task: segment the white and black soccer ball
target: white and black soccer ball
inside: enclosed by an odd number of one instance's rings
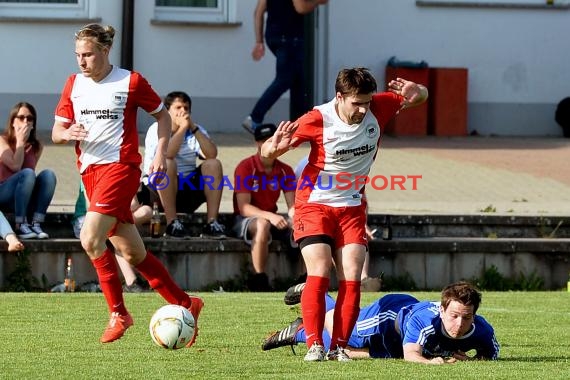
[[[165,305],[157,310],[152,317],[150,321],[149,328],[150,334],[153,341],[157,345],[166,349],[177,349],[184,348],[192,338],[195,328],[195,319],[188,309],[178,305]]]

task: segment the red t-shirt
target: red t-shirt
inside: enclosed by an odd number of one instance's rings
[[[24,149],[24,159],[20,170],[14,171],[7,167],[4,163],[0,162],[0,183],[6,180],[14,174],[25,168],[30,168],[35,170],[37,163],[37,157],[31,146],[32,145],[27,145]],[[14,149],[11,150],[14,152]]]
[[[233,198],[234,214],[239,216],[240,212],[237,203],[236,193],[251,193],[251,204],[264,211],[277,212],[277,203],[281,191],[285,192],[295,192],[296,180],[293,169],[288,165],[278,160],[275,160],[271,173],[267,174],[258,153],[241,161],[236,168],[234,174],[234,191]]]

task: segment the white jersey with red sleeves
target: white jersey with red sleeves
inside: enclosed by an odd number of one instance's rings
[[[140,165],[141,159],[138,149],[138,136],[136,120],[138,106],[151,114],[159,112],[163,106],[161,99],[144,77],[137,73],[113,66],[112,71],[103,80],[96,82],[81,74],[73,74],[67,80],[55,112],[55,120],[65,123],[82,123],[88,131],[87,139],[76,144],[76,152],[78,156],[78,165],[81,174],[89,165],[98,164],[105,164],[117,162]]]
[[[315,108],[297,120],[299,126],[293,137],[297,139],[295,147],[304,142],[309,142],[311,146],[308,162],[298,182],[296,196],[296,203],[318,203],[333,207],[360,206],[364,187],[364,179],[369,173],[372,164],[375,158],[385,124],[399,112],[403,98],[392,93],[386,92],[373,95],[369,111],[360,124],[349,125],[342,121],[336,111],[336,99]]]

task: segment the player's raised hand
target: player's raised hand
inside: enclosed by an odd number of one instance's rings
[[[296,123],[288,121],[281,121],[273,136],[264,143],[261,149],[261,156],[269,158],[276,158],[288,151],[298,139],[292,137],[295,131],[296,131],[299,125]]]
[[[391,80],[388,85],[389,91],[390,91],[403,97],[404,99],[403,105],[404,107],[416,105],[424,102],[427,98],[427,89],[423,86],[411,81],[406,80],[402,78],[396,78],[395,80]]]

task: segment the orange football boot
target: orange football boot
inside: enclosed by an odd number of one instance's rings
[[[116,312],[112,312],[110,320],[100,340],[101,343],[109,343],[121,338],[129,327],[131,327],[134,323],[132,318],[129,314],[121,316]]]

